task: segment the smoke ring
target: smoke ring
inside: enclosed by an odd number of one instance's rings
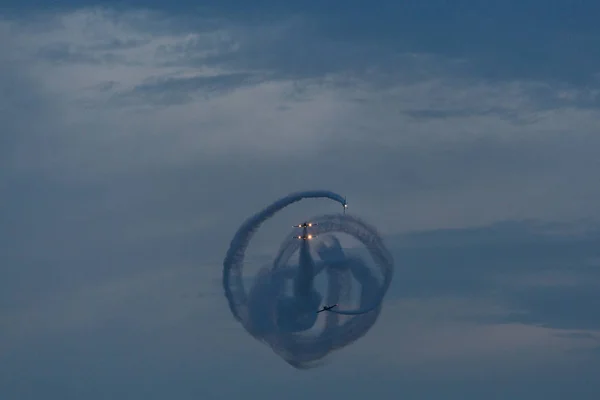
[[[277,201],[246,221],[235,235],[224,262],[223,284],[232,314],[252,336],[270,346],[274,352],[295,368],[304,369],[320,365],[322,359],[331,352],[346,346],[366,334],[376,321],[380,313],[382,302],[393,276],[393,260],[374,228],[354,217],[346,215],[325,215],[311,220],[319,224],[312,228],[312,233],[322,234],[345,233],[354,237],[365,245],[375,263],[376,269],[382,279],[378,279],[361,258],[345,256],[337,238],[331,236],[334,242],[332,246],[321,245],[319,254],[321,259],[308,271],[315,276],[327,273],[327,304],[342,303],[349,298],[353,277],[361,286],[360,307],[356,310],[330,310],[325,316],[325,326],[320,334],[306,335],[306,331],[315,324],[316,314],[314,309],[321,301],[320,295],[310,291],[311,295],[300,302],[284,295],[285,282],[302,273],[302,266],[288,266],[289,259],[301,246],[301,242],[290,237],[283,242],[271,268],[263,268],[257,275],[249,293],[245,291],[242,279],[244,253],[252,236],[264,221],[286,206],[306,197],[326,197],[344,204],[346,199],[329,191],[297,192]],[[303,310],[296,310],[297,305],[302,306]],[[344,317],[348,321],[339,321]]]
[[[388,289],[393,277],[393,257],[385,247],[381,239],[374,228],[355,217],[347,215],[341,215],[335,214],[312,218],[311,221],[317,223],[312,229],[313,234],[317,234],[336,232],[345,233],[353,237],[362,243],[367,249],[374,260],[377,267],[383,275],[384,284],[381,288],[380,297],[369,307],[357,310],[350,311],[333,309],[328,312],[343,315],[357,315],[367,313],[377,308],[382,302]],[[285,266],[290,258],[300,248],[300,243],[290,235],[287,240],[283,242],[278,253],[275,258],[274,264],[274,268],[281,268]]]

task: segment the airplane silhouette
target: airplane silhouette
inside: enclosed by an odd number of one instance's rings
[[[296,225],[293,226],[295,227],[302,228],[302,235],[294,236],[297,239],[305,240],[309,240],[313,239],[317,236],[315,235],[307,234],[308,228],[319,224],[316,223],[306,222],[303,223]]]
[[[296,225],[295,225],[292,227],[303,228],[310,227],[318,225],[318,223],[304,222],[304,223]]]
[[[319,313],[321,312],[330,310],[338,305],[339,304],[333,304],[335,305],[327,306],[322,306],[324,307],[320,310],[316,312]]]
[[[313,235],[307,234],[309,235],[303,235],[295,236],[296,239],[306,240],[310,240],[316,238],[317,236],[318,235]]]

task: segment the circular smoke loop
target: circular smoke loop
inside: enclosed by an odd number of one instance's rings
[[[224,260],[223,285],[230,309],[233,315],[253,337],[269,345],[274,352],[295,368],[306,369],[321,365],[321,360],[331,352],[343,348],[366,334],[376,321],[381,311],[382,303],[393,277],[393,259],[374,228],[357,218],[345,214],[325,215],[312,218],[311,234],[325,237],[316,247],[318,261],[312,258],[309,240],[298,240],[291,234],[282,244],[270,268],[264,268],[259,271],[249,292],[245,290],[243,280],[243,268],[245,253],[251,239],[262,223],[287,206],[306,198],[328,198],[345,205],[345,198],[331,191],[308,191],[291,194],[275,202],[244,222],[235,235]],[[334,233],[342,233],[352,236],[365,246],[373,260],[374,268],[369,266],[361,257],[346,255]],[[327,290],[325,305],[339,304],[339,306],[322,314],[317,314],[324,297],[314,288],[314,279],[322,273],[327,278]],[[348,305],[357,302],[352,297],[352,288],[357,282],[359,287],[358,309],[345,309]],[[299,251],[299,264],[289,265],[290,258]],[[315,330],[319,315],[324,315],[323,329]],[[287,290],[290,282],[293,289],[290,294]]]

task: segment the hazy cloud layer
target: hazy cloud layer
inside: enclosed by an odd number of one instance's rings
[[[595,398],[594,373],[600,366],[598,344],[599,227],[592,221],[600,217],[598,109],[598,29],[590,19],[597,7],[588,1],[558,8],[558,3],[510,2],[484,7],[466,2],[384,3],[368,9],[356,2],[317,4],[210,2],[194,14],[187,2],[144,4],[153,8],[101,9],[60,1],[52,12],[24,8],[48,4],[6,2],[8,12],[0,23],[0,194],[0,354],[0,397],[26,399],[52,395],[64,398],[159,398],[236,397],[249,392],[264,398],[305,398],[318,395],[438,398],[555,398],[563,389],[579,399]],[[246,217],[288,191],[327,188],[348,196],[351,211],[381,228],[397,258],[398,274],[380,323],[365,339],[335,357],[326,375],[297,375],[244,333],[230,318],[218,283],[222,259],[234,231]],[[287,211],[260,232],[249,257],[265,261],[297,219],[338,209],[320,202],[307,202]],[[555,225],[501,220],[564,221]],[[259,361],[265,370],[248,372]]]
[[[365,338],[334,356],[326,370],[330,384],[343,392],[352,371],[369,364],[372,380],[357,380],[355,396],[375,391],[385,396],[404,394],[437,396],[429,387],[431,381],[448,388],[450,396],[478,396],[470,391],[482,385],[496,393],[524,397],[526,393],[551,395],[553,390],[571,390],[584,398],[593,398],[593,376],[600,363],[597,352],[600,336],[594,313],[599,299],[600,271],[589,264],[599,256],[596,247],[598,230],[576,234],[562,233],[547,236],[548,226],[516,223],[467,230],[424,232],[387,240],[398,261],[398,274],[379,323]],[[318,374],[298,378],[294,369],[281,369],[281,361],[260,344],[247,337],[229,315],[218,284],[207,277],[219,278],[219,265],[203,271],[197,266],[153,269],[103,282],[96,280],[48,297],[27,307],[17,307],[4,315],[2,334],[3,351],[9,363],[4,364],[2,386],[10,394],[41,393],[49,390],[57,395],[127,395],[159,398],[175,390],[182,398],[221,393],[233,396],[239,392],[221,386],[223,375],[234,376],[241,389],[271,397],[283,391],[314,393],[328,391]],[[577,255],[553,259],[557,247],[578,248]],[[266,370],[253,372],[254,382],[245,380],[255,362],[260,362]],[[269,376],[275,383],[260,388]],[[507,257],[496,257],[506,249]]]
[[[455,203],[467,205],[475,222],[489,222],[502,217],[571,217],[597,216],[596,187],[588,184],[598,163],[594,150],[598,140],[595,130],[598,111],[583,104],[591,89],[533,80],[491,81],[470,76],[450,59],[418,53],[403,53],[387,61],[388,72],[376,67],[361,76],[337,71],[303,79],[287,75],[285,65],[249,66],[240,60],[229,63],[210,63],[211,59],[229,54],[234,60],[247,50],[252,54],[279,54],[280,46],[270,46],[266,38],[285,38],[303,32],[304,23],[291,20],[258,27],[226,24],[217,29],[209,19],[203,32],[184,24],[187,30],[171,28],[177,22],[150,12],[111,13],[95,10],[64,14],[34,23],[10,23],[11,54],[24,85],[33,86],[32,102],[48,102],[52,109],[34,121],[26,121],[41,132],[29,141],[18,139],[17,151],[13,153],[13,168],[22,171],[40,171],[56,180],[114,179],[126,175],[142,180],[144,174],[192,168],[212,183],[220,177],[236,178],[245,164],[260,159],[253,167],[254,180],[243,182],[264,186],[262,176],[275,166],[286,171],[284,182],[292,178],[301,185],[326,185],[336,178],[341,190],[356,199],[384,201],[387,210],[401,200],[410,215],[428,215],[417,207],[433,197],[445,199],[448,223],[469,223],[457,212]],[[68,48],[69,56],[48,55],[48,48]],[[307,49],[298,47],[303,59],[319,59]],[[294,185],[278,181],[279,193],[287,191]],[[316,43],[315,33],[308,30],[306,41]],[[353,181],[366,185],[353,193]],[[412,227],[433,221],[410,221]],[[556,198],[554,202],[541,202],[550,195]],[[39,136],[50,137],[40,146]]]

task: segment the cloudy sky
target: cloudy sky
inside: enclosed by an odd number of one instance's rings
[[[0,0],[0,398],[5,399],[238,399],[376,398],[387,399],[597,399],[600,388],[600,189],[597,176],[600,169],[600,28],[597,23],[600,7],[595,1],[434,1],[178,1]],[[220,284],[222,261],[232,235],[244,218],[291,191],[324,188],[347,196],[351,212],[378,226],[396,260],[396,274],[379,321],[363,339],[333,355],[321,370],[296,371],[251,337],[230,316]],[[298,219],[339,210],[326,201],[310,200],[281,213],[261,230],[249,253],[269,258]]]

